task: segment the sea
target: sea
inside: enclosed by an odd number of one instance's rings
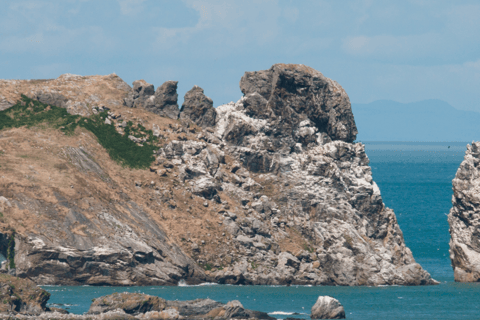
[[[310,286],[239,286],[208,284],[193,286],[164,287],[160,286],[144,287],[45,286],[43,288],[51,293],[49,305],[67,309],[70,313],[81,314],[87,311],[93,299],[114,292],[139,292],[157,296],[170,300],[188,300],[200,298],[208,298],[223,302],[238,300],[247,308],[266,312],[277,319],[292,318],[307,319],[318,296],[329,295],[339,300],[344,306],[347,319],[480,319],[480,283],[455,283],[449,256],[449,238],[447,215],[451,207],[452,187],[452,180],[463,158],[468,142],[363,142],[370,161],[374,181],[378,184],[385,204],[394,210],[405,239],[406,244],[411,250],[417,262],[441,283],[434,286],[392,286],[370,287]]]

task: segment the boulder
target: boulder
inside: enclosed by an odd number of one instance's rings
[[[214,179],[206,177],[201,177],[195,181],[195,185],[192,191],[193,194],[197,195],[209,200],[213,199],[216,194],[217,196],[217,190],[221,190],[221,185],[214,180]]]
[[[209,299],[195,299],[197,300],[181,301],[167,301],[167,308],[173,308],[177,310],[182,317],[194,318],[203,315],[207,314],[214,309],[218,308],[223,306],[225,304]]]
[[[48,310],[46,307],[47,302],[50,297],[50,293],[40,288],[32,281],[28,279],[23,279],[4,273],[0,275],[0,302],[0,313],[20,313],[32,315],[37,315]]]
[[[167,301],[160,298],[144,294],[136,293],[128,293],[116,293],[109,295],[100,297],[94,300],[85,318],[91,319],[91,315],[102,319],[110,313],[116,313],[120,314],[124,313],[128,320],[128,315],[133,315],[137,318],[146,319],[209,319],[217,317],[223,319],[260,319],[273,320],[275,319],[262,312],[245,309],[239,301],[231,301],[226,304],[209,299],[200,299],[185,301]]]
[[[340,302],[336,299],[329,296],[319,296],[316,302],[311,310],[311,319],[345,319],[345,312],[343,307]]]
[[[186,93],[184,98],[184,102],[180,111],[180,118],[185,120],[190,121],[203,128],[215,126],[216,120],[216,112],[214,107],[213,109],[213,101],[209,97],[205,96],[203,89],[195,85],[191,90]]]
[[[233,300],[233,301],[228,302],[226,306],[224,307],[225,311],[225,315],[223,316],[227,319],[231,319],[236,318],[244,319],[249,318],[248,314],[241,303],[237,300]]]
[[[88,314],[99,314],[120,309],[129,314],[136,314],[145,313],[151,311],[161,311],[165,309],[166,305],[166,301],[158,297],[137,293],[129,293],[126,292],[122,293],[115,293],[105,296],[100,297],[94,300],[89,309]]]
[[[179,108],[177,102],[178,96],[177,91],[177,87],[178,81],[167,81],[157,88],[154,97],[154,102],[153,107],[149,106],[146,109],[152,112],[161,116],[166,117],[173,119],[178,119],[179,115]]]

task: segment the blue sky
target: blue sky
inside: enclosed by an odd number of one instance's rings
[[[0,79],[25,79],[54,78],[64,73],[87,75],[116,73],[129,84],[138,79],[144,79],[157,87],[167,80],[179,80],[179,101],[183,102],[183,95],[195,84],[201,86],[213,100],[215,106],[240,99],[241,95],[238,84],[243,72],[267,69],[274,63],[301,63],[312,67],[338,82],[345,88],[353,103],[366,103],[381,99],[409,102],[427,99],[442,99],[458,109],[480,111],[480,1],[410,0],[395,1],[385,0],[274,1],[126,0],[61,0],[56,1],[28,0],[0,1]]]

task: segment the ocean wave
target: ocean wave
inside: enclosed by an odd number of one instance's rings
[[[292,315],[296,313],[292,312],[287,312],[279,311],[275,311],[267,314],[276,315]]]
[[[188,285],[184,280],[180,280],[178,284],[179,287],[190,287],[207,286],[215,286],[219,284],[217,283],[209,283],[209,282],[197,284],[198,285]]]
[[[306,315],[307,313],[290,312],[278,311],[273,311],[275,312],[271,312],[267,314],[274,315]]]

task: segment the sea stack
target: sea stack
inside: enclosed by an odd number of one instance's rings
[[[480,279],[480,166],[480,142],[472,142],[472,144],[467,146],[464,158],[458,169],[455,177],[452,182],[453,188],[452,207],[448,216],[449,228],[451,238],[450,243],[450,256],[454,273],[454,279],[458,282],[478,282]]]

